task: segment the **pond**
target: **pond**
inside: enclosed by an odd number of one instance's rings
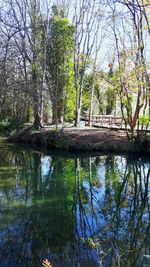
[[[146,158],[115,155],[99,155],[91,156],[87,155],[77,156],[64,155],[54,152],[41,152],[23,148],[19,148],[13,145],[0,146],[0,266],[5,267],[41,267],[41,261],[47,257],[54,267],[87,267],[100,266],[109,267],[116,266],[135,267],[150,266],[150,240],[149,236],[150,224],[149,188],[150,170],[150,158]]]

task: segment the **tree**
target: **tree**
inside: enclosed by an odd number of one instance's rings
[[[44,75],[44,71],[42,68],[44,60],[45,61],[44,57],[45,55],[43,47],[44,47],[45,38],[44,25],[42,17],[40,11],[40,4],[38,0],[32,0],[31,3],[30,9],[31,29],[31,49],[32,53],[31,60],[31,70],[32,88],[32,92],[34,103],[34,126],[39,129],[42,125],[43,107],[43,86],[42,81],[43,83],[42,75]]]
[[[83,1],[74,1],[74,22],[76,29],[75,41],[74,60],[74,78],[76,93],[76,107],[75,126],[79,126],[82,106],[82,102],[83,88],[84,80],[86,73],[87,69],[89,66],[91,58],[93,52],[95,52],[95,42],[97,46],[97,41],[96,39],[98,35],[99,29],[99,22],[100,24],[99,17],[101,16],[100,1],[87,1],[81,0]]]
[[[122,115],[124,119],[128,136],[128,137],[133,139],[136,134],[135,130],[137,127],[137,135],[138,137],[142,136],[143,125],[140,126],[140,118],[141,114],[146,115],[147,110],[148,106],[148,91],[147,80],[149,76],[148,73],[147,58],[145,45],[147,41],[145,37],[145,33],[147,30],[145,26],[147,22],[145,19],[145,12],[146,6],[142,4],[137,1],[128,1],[125,0],[121,1],[114,1],[110,4],[110,8],[112,12],[112,30],[114,34],[116,46],[118,64],[119,72],[119,81],[120,85],[119,94],[120,98]],[[126,15],[123,19],[122,14],[119,15],[118,6],[118,2],[125,6]],[[126,32],[125,25],[125,21],[129,21],[129,27]],[[120,29],[118,25],[118,21],[121,21],[122,29]],[[126,37],[123,39],[123,35]]]
[[[71,82],[73,78],[73,61],[72,63],[73,55],[73,51],[74,41],[73,37],[74,33],[74,29],[73,25],[71,25],[66,17],[53,16],[53,18],[51,19],[49,40],[47,50],[47,78],[52,105],[52,119],[53,125],[64,121],[65,110],[65,106],[70,89],[73,90]],[[68,87],[71,85],[72,89]]]

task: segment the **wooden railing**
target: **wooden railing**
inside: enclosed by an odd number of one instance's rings
[[[91,119],[92,126],[93,125],[110,125],[110,126],[114,125],[120,127],[122,126],[123,122],[123,121],[122,117],[118,117],[110,115],[93,115]],[[84,119],[85,123],[86,125],[89,119],[89,117],[87,116],[83,116],[82,119],[83,121]]]

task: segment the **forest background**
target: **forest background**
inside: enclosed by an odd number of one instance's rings
[[[57,0],[53,1],[47,0],[5,0],[0,2],[0,116],[1,132],[5,128],[9,129],[21,123],[32,123],[37,130],[45,124],[51,123],[57,127],[60,123],[63,127],[66,121],[78,127],[83,115],[88,116],[88,125],[92,126],[92,114],[122,116],[129,138],[135,135],[142,135],[143,130],[148,129],[150,118],[150,7],[149,0]]]

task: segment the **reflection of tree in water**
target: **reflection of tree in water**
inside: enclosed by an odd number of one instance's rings
[[[33,266],[39,266],[39,257],[44,254],[52,253],[57,255],[57,260],[60,254],[60,262],[67,257],[68,250],[67,243],[69,243],[69,246],[73,246],[73,226],[74,220],[72,212],[74,179],[74,160],[64,160],[57,157],[52,159],[50,168],[51,168],[42,180],[41,165],[41,155],[37,153],[34,153],[31,159],[27,159],[22,170],[21,180],[24,176],[23,192],[22,196],[24,203],[24,207],[15,207],[15,211],[14,210],[13,204],[15,204],[12,199],[11,211],[16,213],[15,218],[15,224],[20,227],[18,232],[14,235],[13,233],[15,226],[12,221],[12,227],[11,231],[7,231],[7,241],[3,247],[3,255],[10,255],[11,260],[18,259],[17,265],[22,260],[23,266],[28,266],[25,262],[26,256],[27,258],[30,254],[29,261],[34,262]],[[8,239],[13,239],[13,243],[11,247],[11,244]],[[16,190],[10,186],[9,191]],[[24,244],[22,249],[20,243]],[[10,248],[14,245],[14,249]]]
[[[17,161],[12,160],[14,159],[9,150],[10,161],[9,166],[16,165],[15,174],[13,170],[9,186],[0,186],[0,193],[3,197],[2,200],[3,208],[0,212],[0,217],[4,223],[0,226],[0,244],[1,254],[0,259],[4,267],[10,262],[9,267],[14,266],[39,266],[40,259],[44,257],[49,257],[56,266],[78,266],[78,262],[82,266],[99,266],[98,261],[103,258],[104,266],[134,266],[137,261],[142,250],[146,246],[149,228],[148,191],[149,169],[149,165],[139,160],[130,163],[123,157],[117,157],[111,156],[105,157],[68,159],[54,155],[53,157],[40,155],[42,153],[30,153],[26,151],[21,151],[15,154]],[[2,167],[5,167],[5,161],[3,161]],[[0,173],[4,170],[0,166]],[[94,246],[96,242],[99,242],[98,246]]]
[[[149,225],[148,194],[148,186],[150,169],[143,164],[140,160],[133,164],[126,164],[125,167],[120,164],[123,164],[116,161],[115,157],[107,157],[105,167],[105,193],[102,200],[99,200],[99,196],[95,194],[99,209],[95,214],[95,216],[99,222],[100,229],[93,237],[93,241],[95,238],[95,242],[99,241],[100,244],[99,253],[102,249],[110,259],[110,266],[114,265],[115,266],[135,266],[136,263],[142,250],[148,241]],[[89,208],[93,214],[93,203],[90,207],[90,198],[89,200]],[[85,228],[88,229],[88,223]]]

